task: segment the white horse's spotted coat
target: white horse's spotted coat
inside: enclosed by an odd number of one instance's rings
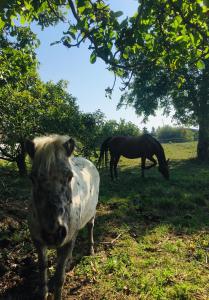
[[[88,221],[93,218],[96,212],[96,206],[98,201],[99,187],[99,174],[95,166],[91,162],[84,158],[78,157],[74,157],[69,159],[69,160],[73,174],[73,177],[71,181],[72,195],[72,205],[71,212],[74,216],[77,212],[79,218],[76,222],[75,226],[80,229],[85,226]]]

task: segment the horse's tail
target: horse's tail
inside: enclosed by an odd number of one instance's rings
[[[109,138],[105,139],[101,145],[100,150],[100,154],[97,164],[98,169],[100,169],[101,165],[101,164],[104,160],[105,164],[106,168],[107,167],[108,155],[109,145],[109,141],[113,138],[111,137],[107,137]]]

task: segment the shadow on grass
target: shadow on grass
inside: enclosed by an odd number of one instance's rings
[[[110,179],[108,171],[104,170],[101,173],[101,181],[100,198],[98,208],[98,212],[95,224],[95,245],[97,254],[102,250],[108,251],[110,247],[115,245],[110,243],[123,231],[129,232],[131,236],[137,240],[147,234],[147,232],[162,224],[169,224],[173,232],[178,233],[191,233],[209,228],[209,190],[208,186],[209,178],[209,164],[200,164],[195,160],[176,160],[171,162],[170,169],[171,180],[167,181],[163,178],[156,167],[146,172],[146,178],[142,179],[139,167],[127,167],[119,171],[119,179],[113,183]],[[20,259],[18,267],[13,272],[11,268],[6,274],[8,275],[7,281],[8,287],[0,298],[6,300],[25,299],[37,299],[34,292],[38,282],[38,276],[37,265],[33,263],[34,259],[34,251],[29,260],[25,264],[24,257]],[[17,200],[21,200],[23,195],[29,195],[29,185],[26,179],[17,179],[13,172],[11,180],[3,179],[5,185],[11,188],[6,192],[4,191],[3,197],[15,196]],[[78,236],[73,256],[74,257],[72,267],[80,262],[83,256],[88,255],[88,239],[86,229],[83,229]],[[16,283],[13,287],[8,284],[16,279]],[[17,193],[17,186],[21,188]]]
[[[156,168],[149,170],[145,173],[146,178],[142,180],[139,167],[129,167],[120,171],[118,180],[112,183],[107,170],[103,170],[101,174],[101,202],[110,207],[115,206],[115,215],[124,213],[124,218],[123,222],[141,222],[154,226],[156,222],[172,224],[174,230],[183,230],[189,233],[194,231],[203,229],[209,226],[209,190],[208,186],[209,180],[209,164],[200,164],[195,160],[183,160],[179,161],[173,161],[170,166],[170,180],[166,181],[161,175]]]

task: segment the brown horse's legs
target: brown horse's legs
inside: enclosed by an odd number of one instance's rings
[[[114,157],[111,153],[110,164],[110,171],[111,179],[114,180],[113,171],[114,161]]]
[[[157,164],[157,161],[152,157],[146,158],[153,162],[153,164],[149,166],[146,167],[146,165],[145,167],[146,157],[142,157],[141,160],[141,170],[142,178],[144,178],[144,172],[145,168],[147,170],[153,167]]]
[[[149,169],[153,167],[157,164],[157,161],[152,157],[147,158],[154,163],[153,164],[149,166],[145,167],[145,169]]]
[[[120,156],[116,156],[118,157],[115,157],[114,162],[114,174],[117,179],[118,176],[117,167],[118,161],[119,163]]]
[[[144,173],[145,167],[146,157],[142,157],[141,160],[141,175],[143,179],[144,177]]]

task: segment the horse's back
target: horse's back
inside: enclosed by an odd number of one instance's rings
[[[160,144],[155,138],[148,134],[144,134],[140,136],[116,136],[111,139],[109,143],[109,147],[111,152],[117,153],[124,156],[128,158],[135,158],[144,156],[146,157],[150,157],[158,153],[159,149],[161,146]]]
[[[99,188],[100,179],[99,174],[96,168],[93,163],[86,159],[81,157],[73,157],[70,161],[73,173],[72,186],[72,198],[73,204],[77,209],[79,213],[79,224],[81,229],[95,214],[96,210],[96,206],[98,202]]]
[[[158,140],[151,135],[149,134],[143,134],[143,135],[139,137],[142,144],[143,143],[149,145],[150,145],[150,147],[156,151],[160,151],[158,150],[162,149],[162,146]]]

